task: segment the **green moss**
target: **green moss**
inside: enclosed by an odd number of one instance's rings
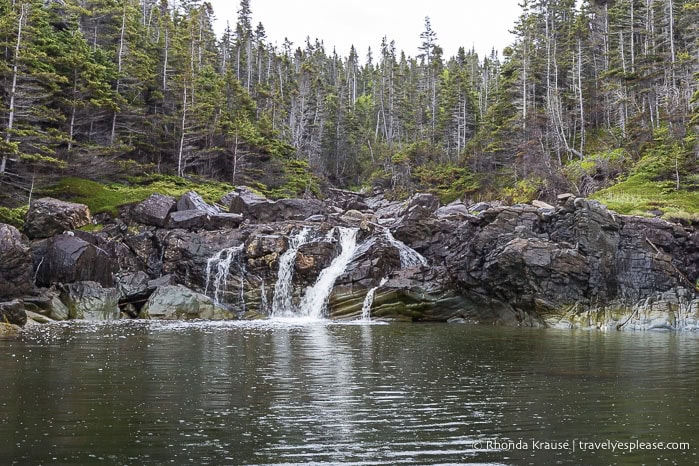
[[[643,174],[630,175],[626,180],[611,187],[598,192],[591,197],[605,204],[611,209],[623,214],[634,215],[651,215],[650,211],[659,210],[663,212],[663,218],[671,220],[681,220],[693,223],[699,222],[699,192],[688,189],[676,190],[676,183],[672,181],[656,181]]]
[[[128,183],[118,183],[106,184],[84,179],[71,177],[62,179],[56,184],[42,192],[42,194],[73,202],[87,204],[92,214],[105,212],[113,216],[118,215],[118,208],[123,205],[142,201],[152,194],[157,193],[177,197],[188,191],[197,191],[207,202],[217,202],[223,195],[232,190],[233,186],[224,183],[206,182],[199,182],[170,176],[156,175],[152,175],[144,177],[131,178]]]
[[[28,206],[24,206],[20,207],[14,208],[13,209],[5,207],[0,207],[0,223],[3,223],[11,225],[21,230],[23,227],[24,222],[24,218],[28,210]]]

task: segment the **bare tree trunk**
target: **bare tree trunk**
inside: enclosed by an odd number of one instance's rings
[[[10,143],[11,135],[13,129],[15,113],[15,101],[17,85],[18,66],[21,44],[23,22],[26,13],[25,4],[22,4],[18,21],[18,29],[13,68],[12,83],[10,93],[10,99],[8,121],[7,130],[5,139],[6,143]],[[6,170],[7,155],[5,152],[0,163],[0,175],[4,174]]]
[[[117,70],[116,93],[119,94],[123,64],[123,56],[125,33],[127,2],[128,1],[124,0],[124,5],[122,17],[122,21],[119,46],[117,58]],[[117,111],[114,111],[113,116],[111,133],[110,138],[110,145],[113,145],[116,133]]]
[[[187,102],[187,87],[185,82],[183,89],[183,104],[181,126],[181,131],[179,147],[178,154],[178,176],[182,177],[183,173],[183,159],[184,145],[186,124]]]

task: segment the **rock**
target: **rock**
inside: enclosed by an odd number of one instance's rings
[[[536,207],[540,209],[547,209],[552,210],[555,208],[554,207],[547,203],[539,200],[534,200],[530,203],[535,207]]]
[[[90,281],[84,281],[63,285],[61,291],[61,301],[65,304],[69,311],[69,317],[72,319],[83,319],[93,321],[97,321],[116,320],[120,318],[120,313],[118,305],[119,292],[114,288],[103,288],[99,283]]]
[[[162,253],[158,238],[151,232],[146,232],[124,238],[123,242],[136,257],[139,268],[143,269],[152,277],[160,275],[163,266],[161,258]]]
[[[567,200],[575,199],[575,195],[571,193],[562,193],[564,194],[559,194],[557,197],[557,203],[560,205],[564,205],[569,201]]]
[[[159,194],[153,194],[146,199],[135,206],[131,211],[132,219],[143,224],[156,226],[162,228],[166,226],[169,214],[175,210],[177,203],[173,197]]]
[[[10,225],[0,223],[0,299],[18,297],[30,292],[33,288],[33,256],[31,250],[28,245],[24,243],[21,233],[14,227]]]
[[[106,251],[76,236],[61,234],[48,241],[44,250],[37,250],[37,262],[36,281],[39,286],[49,286],[53,283],[68,283],[86,281],[95,281],[108,288],[114,284],[112,275],[116,270],[116,264]]]
[[[276,202],[278,217],[270,220],[303,220],[314,215],[323,215],[327,213],[326,205],[322,201],[315,199],[282,199]]]
[[[139,272],[122,274],[118,275],[116,279],[116,287],[121,301],[125,300],[128,301],[143,299],[147,298],[151,292],[155,289],[155,286],[151,287],[149,284],[150,279],[146,273],[142,271],[137,271]]]
[[[208,218],[203,227],[209,230],[214,230],[223,229],[236,228],[243,222],[244,218],[242,214],[230,213],[219,213],[215,214],[209,214]]]
[[[197,210],[209,215],[215,215],[221,213],[217,207],[209,205],[199,194],[193,191],[189,191],[181,196],[177,203],[177,211]]]
[[[0,321],[0,338],[13,337],[17,337],[21,331],[21,327],[13,324],[8,324]]]
[[[439,218],[445,218],[449,219],[460,220],[468,218],[471,214],[465,204],[459,202],[455,202],[441,207],[435,211],[435,215]]]
[[[329,266],[332,261],[339,253],[335,243],[328,241],[314,241],[305,244],[299,247],[294,264],[295,270],[301,278],[312,284],[323,269]]]
[[[67,320],[69,317],[69,309],[60,301],[60,293],[53,288],[49,289],[42,289],[38,296],[25,297],[24,299],[25,309],[45,316],[55,321]]]
[[[31,239],[42,238],[47,238],[68,230],[73,230],[88,225],[91,221],[90,211],[86,205],[62,201],[52,198],[47,197],[33,201],[25,218],[24,231]]]
[[[159,287],[151,296],[143,308],[141,316],[147,318],[169,320],[190,320],[194,319],[217,320],[229,320],[237,318],[232,312],[216,306],[212,300],[206,296],[179,285],[174,286]]]
[[[228,194],[222,198],[222,202],[227,203],[230,213],[242,214],[245,218],[249,218],[262,221],[269,221],[269,217],[265,215],[275,203],[269,200],[264,196],[255,192],[247,187],[241,186],[234,192]]]
[[[46,324],[54,322],[54,320],[47,316],[29,311],[27,311],[27,323],[36,324]]]
[[[229,208],[229,212],[241,214],[247,219],[256,223],[265,223],[286,220],[303,220],[312,216],[326,214],[327,210],[325,204],[321,201],[313,199],[282,199],[278,201],[272,201],[261,195],[245,187],[241,187],[234,193],[229,193],[225,198],[230,201]]]
[[[485,202],[479,202],[469,207],[468,208],[469,212],[474,213],[478,213],[483,212],[494,207],[490,204]]]
[[[177,229],[175,228],[184,229],[200,229],[207,223],[209,218],[207,213],[201,210],[195,210],[185,210],[173,212],[169,215],[167,224],[168,228]]]
[[[27,322],[27,316],[23,302],[19,300],[15,300],[7,302],[0,302],[0,323],[11,324],[19,326],[24,326]]]

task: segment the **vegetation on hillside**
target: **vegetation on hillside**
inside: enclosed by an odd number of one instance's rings
[[[513,42],[500,57],[496,52],[484,58],[462,47],[454,57],[445,57],[437,34],[426,17],[419,55],[407,56],[386,36],[377,50],[349,50],[346,56],[325,49],[320,39],[278,46],[268,42],[263,24],[252,25],[253,1],[240,0],[237,20],[220,38],[213,33],[213,8],[203,1],[127,0],[0,0],[0,204],[9,208],[25,205],[30,195],[46,193],[85,202],[107,213],[156,189],[175,194],[207,179],[226,184],[198,189],[210,192],[246,183],[274,197],[321,195],[324,186],[359,188],[378,184],[400,197],[421,189],[437,193],[443,200],[500,198],[513,202],[552,198],[564,190],[598,198],[620,212],[662,215],[692,220],[697,212],[699,96],[699,2],[695,0],[523,0]],[[0,214],[13,219],[19,211],[4,210]]]

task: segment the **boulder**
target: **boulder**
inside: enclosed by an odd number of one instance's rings
[[[242,214],[245,218],[249,218],[260,221],[269,221],[269,218],[266,214],[272,210],[271,208],[274,204],[274,202],[246,187],[243,186],[236,189],[236,191],[228,194],[221,201],[228,205],[230,213]]]
[[[169,214],[176,209],[177,203],[173,197],[159,194],[152,194],[148,198],[134,206],[131,212],[132,218],[135,221],[143,224],[156,226],[162,228],[166,226]]]
[[[206,222],[203,227],[208,230],[212,230],[236,228],[243,222],[244,218],[242,214],[232,213],[219,213],[215,214],[209,214]]]
[[[261,195],[256,193],[248,188],[242,187],[235,192],[228,194],[224,199],[229,201],[229,212],[241,214],[247,219],[256,223],[266,223],[287,220],[297,220],[301,221],[314,215],[326,214],[328,209],[323,202],[315,199],[282,199],[278,201],[272,201]]]
[[[173,229],[192,229],[194,230],[202,228],[208,221],[208,215],[205,211],[193,209],[194,210],[179,210],[175,212],[172,212],[168,218],[167,227]]]
[[[10,225],[0,223],[0,298],[9,298],[18,297],[30,292],[33,288],[33,256],[30,248],[23,240],[21,233],[14,227]]]
[[[79,228],[89,224],[91,221],[90,211],[86,205],[62,201],[52,198],[47,197],[33,201],[25,218],[24,231],[31,239],[42,238],[48,238],[65,231]]]
[[[197,210],[205,213],[209,215],[215,215],[221,213],[217,207],[209,205],[199,194],[193,191],[189,191],[181,196],[177,203],[177,211]]]
[[[191,320],[195,319],[216,320],[229,320],[237,318],[232,312],[217,306],[209,297],[191,290],[182,285],[160,287],[152,294],[141,311],[141,317],[153,319],[172,320]]]
[[[69,317],[69,310],[60,299],[60,293],[54,288],[48,289],[41,289],[38,295],[24,298],[25,310],[33,312],[45,316],[55,321],[67,320]]]
[[[116,320],[120,318],[120,313],[118,305],[119,292],[114,288],[103,288],[99,283],[90,281],[85,281],[68,284],[61,287],[61,301],[67,306],[70,319],[83,319],[93,321],[97,321]]]
[[[7,302],[0,302],[0,323],[11,324],[19,326],[24,326],[27,322],[27,316],[23,302],[19,300],[15,300]]]
[[[53,283],[68,283],[84,281],[94,281],[108,287],[113,286],[113,279],[112,275],[116,270],[116,264],[110,255],[103,249],[76,236],[64,234],[55,237],[48,241],[44,250],[37,249],[37,260],[36,281],[38,286],[49,286]]]

